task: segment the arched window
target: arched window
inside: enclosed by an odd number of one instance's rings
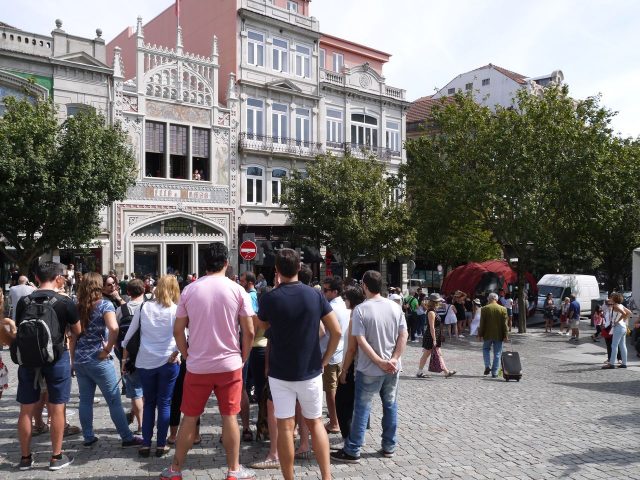
[[[271,174],[271,204],[279,204],[283,192],[283,188],[282,179],[286,178],[287,174],[286,170],[282,169],[274,169]]]
[[[260,167],[252,166],[247,168],[246,179],[246,203],[263,204],[263,169]]]
[[[364,114],[351,114],[351,141],[352,145],[362,146],[374,148],[378,148],[378,120],[372,116]]]

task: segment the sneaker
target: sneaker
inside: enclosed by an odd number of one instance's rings
[[[382,449],[378,451],[383,457],[388,458],[393,458],[395,454],[395,452],[392,452],[386,451],[383,449]]]
[[[485,376],[489,374],[491,370],[490,367],[485,367],[484,372],[484,374]]]
[[[257,477],[253,470],[247,469],[241,465],[238,471],[228,471],[227,473],[226,480],[253,480]]]
[[[96,443],[98,442],[98,437],[94,436],[92,439],[83,441],[83,446],[87,448],[88,448],[92,446]]]
[[[618,365],[618,368],[621,368],[626,369],[627,367],[627,365],[625,364],[622,364]]]
[[[54,471],[59,470],[73,463],[74,459],[62,453],[61,458],[57,459],[55,458],[51,458],[49,466],[49,470]]]
[[[350,455],[344,451],[344,449],[343,449],[330,453],[330,457],[335,460],[340,462],[356,464],[360,462],[360,457],[357,457]]]
[[[180,471],[174,471],[169,467],[163,470],[160,476],[160,480],[180,480],[184,477],[182,477],[182,472]]]
[[[143,441],[142,437],[134,436],[131,440],[122,442],[122,448],[139,447],[143,445]]]
[[[34,464],[33,455],[29,455],[28,457],[21,457],[21,459],[18,465],[18,469],[22,471],[31,470]]]

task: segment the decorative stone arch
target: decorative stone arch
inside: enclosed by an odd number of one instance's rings
[[[228,229],[206,217],[188,212],[180,211],[176,212],[167,213],[145,218],[144,220],[134,223],[127,228],[124,234],[125,243],[130,241],[134,238],[134,233],[146,227],[166,220],[170,220],[176,218],[182,218],[200,223],[216,230],[219,231],[223,238],[224,243],[229,246],[231,237]],[[136,237],[140,239],[144,237]],[[196,235],[194,238],[198,238]]]
[[[183,102],[199,106],[209,107],[213,107],[214,95],[213,89],[209,81],[201,74],[184,63],[181,63],[180,68],[178,60],[173,62],[159,65],[147,71],[144,78],[146,95],[152,97]]]
[[[49,96],[49,91],[44,87],[35,83],[31,82],[27,79],[4,71],[0,71],[0,86],[4,86],[11,91],[15,91],[22,96],[27,96],[31,95],[35,98],[47,99]]]

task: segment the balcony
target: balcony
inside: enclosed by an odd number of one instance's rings
[[[288,155],[299,157],[314,157],[325,152],[323,151],[322,144],[282,137],[274,137],[244,132],[240,134],[239,145],[239,150],[262,153]]]
[[[367,92],[375,93],[379,93],[379,95],[401,101],[406,101],[406,90],[389,86],[382,82],[377,85],[375,82],[371,84],[367,82],[360,82],[358,87],[354,87],[354,83],[348,80],[349,73],[339,73],[321,68],[320,73],[320,82],[324,82],[333,85],[344,88],[348,87]]]
[[[273,18],[290,24],[299,27],[315,32],[319,32],[319,21],[314,17],[309,17],[275,6],[271,0],[242,0],[241,5],[241,9],[258,13],[267,17]]]
[[[349,154],[354,157],[364,159],[373,156],[379,160],[384,160],[388,161],[395,157],[395,158],[399,158],[403,155],[400,151],[396,151],[383,147],[374,147],[365,145],[345,143],[327,142],[327,146],[329,151],[334,154],[343,153]]]

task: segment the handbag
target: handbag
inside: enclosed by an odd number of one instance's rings
[[[435,347],[432,351],[428,368],[429,372],[437,373],[441,373],[444,369],[443,365],[442,356],[438,347]]]

